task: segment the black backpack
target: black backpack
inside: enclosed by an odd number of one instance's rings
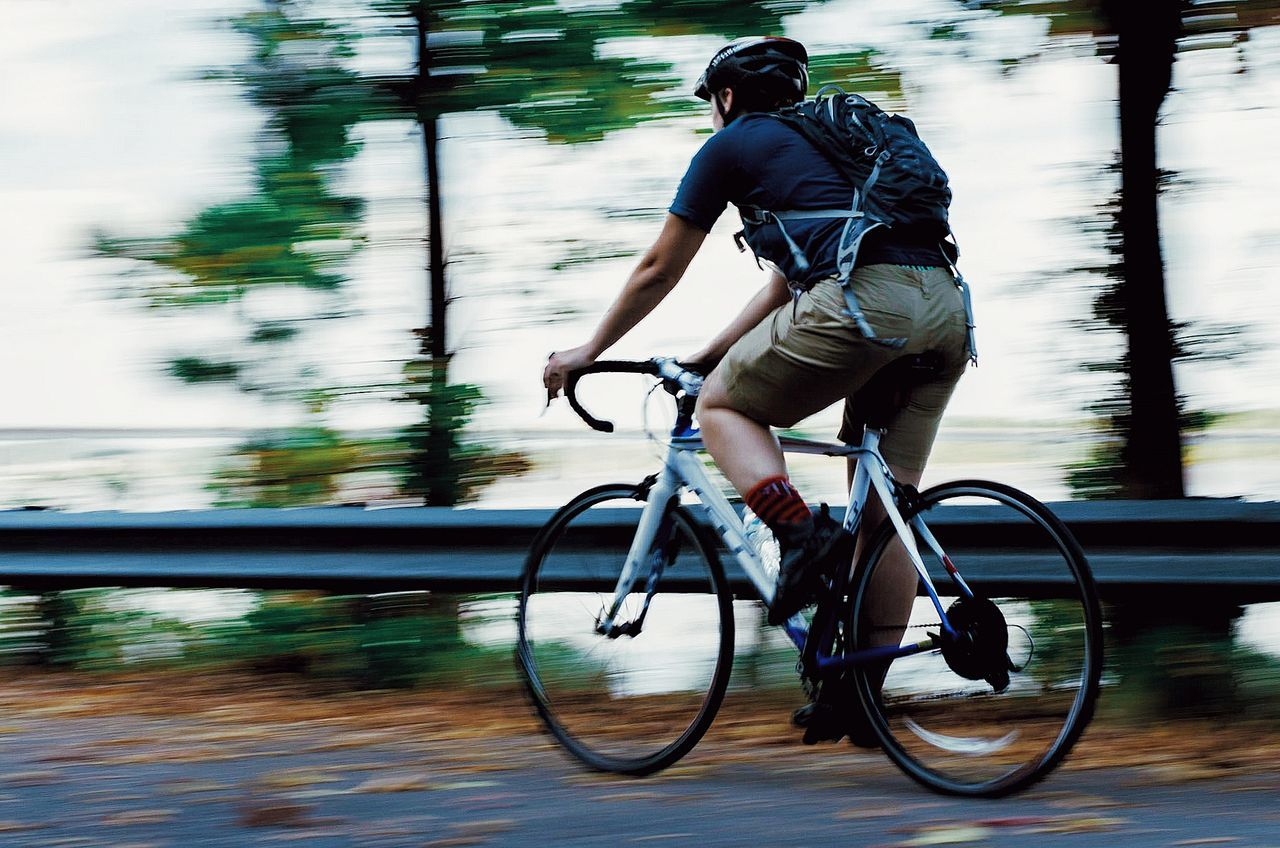
[[[912,121],[904,116],[887,114],[873,103],[856,94],[846,94],[835,86],[826,86],[814,100],[805,101],[775,113],[778,118],[809,140],[862,195],[862,210],[869,218],[893,226],[907,226],[936,229],[940,240],[949,233],[948,212],[951,196],[947,176],[919,136]]]
[[[821,88],[816,97],[770,114],[805,137],[854,188],[848,209],[766,210],[755,207],[740,207],[749,243],[753,229],[775,224],[792,253],[795,267],[804,274],[811,264],[786,231],[785,221],[821,218],[846,218],[837,256],[838,278],[844,290],[849,313],[864,336],[891,346],[903,346],[905,339],[878,339],[858,306],[848,282],[863,238],[877,227],[906,227],[915,232],[936,232],[940,248],[951,266],[965,299],[968,317],[970,357],[976,361],[969,291],[954,265],[959,255],[947,220],[951,196],[947,176],[918,134],[912,121],[904,116],[888,114],[867,99],[830,85]]]

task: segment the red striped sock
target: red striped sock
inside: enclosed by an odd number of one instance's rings
[[[748,507],[767,525],[776,532],[780,529],[801,526],[811,520],[809,510],[804,500],[786,476],[776,476],[762,480],[746,493],[744,499]]]

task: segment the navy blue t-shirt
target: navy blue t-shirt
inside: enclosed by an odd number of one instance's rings
[[[779,211],[801,209],[848,208],[852,200],[852,188],[828,160],[799,133],[766,114],[748,112],[711,136],[696,154],[680,184],[669,211],[708,233],[729,203]],[[776,225],[763,227],[756,245],[758,255],[776,265],[793,282],[802,284],[836,274],[837,244],[846,219],[813,219],[786,222],[787,231],[810,262],[810,270],[798,280],[789,249]],[[921,239],[879,227],[866,235],[856,260],[859,266],[880,263],[929,266],[946,264],[934,239]]]

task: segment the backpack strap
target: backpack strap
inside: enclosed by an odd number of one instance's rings
[[[776,224],[791,253],[797,271],[803,275],[811,266],[804,253],[790,236],[783,222],[787,220],[846,219],[837,249],[837,280],[841,286],[846,304],[846,312],[864,338],[890,348],[902,348],[908,340],[904,338],[883,339],[877,336],[859,305],[850,283],[861,241],[871,230],[888,225],[878,221],[868,224],[860,207],[863,195],[855,191],[854,201],[851,209],[785,210],[776,212],[755,207],[739,207],[746,224],[758,225],[772,222]],[[796,301],[803,289],[793,288],[793,294]],[[879,167],[878,163],[872,174],[873,179]]]
[[[890,151],[886,148],[882,147],[875,159],[873,167],[864,184],[862,190],[862,196],[867,197],[878,178],[883,165],[890,159]]]
[[[978,363],[978,357],[976,345],[975,323],[969,286],[964,279],[956,264],[959,256],[958,244],[956,244],[954,234],[948,233],[950,241],[945,238],[939,243],[939,248],[947,262],[953,274],[957,286],[961,292],[965,313],[968,358],[971,364],[976,367]]]
[[[875,222],[863,227],[855,226],[862,221],[850,219],[846,224],[842,233],[837,252],[837,280],[841,287],[846,305],[846,311],[863,337],[878,344],[895,349],[904,347],[907,342],[907,338],[881,338],[877,336],[860,307],[852,287],[852,274],[861,243],[867,234],[878,227],[887,226],[881,222]]]

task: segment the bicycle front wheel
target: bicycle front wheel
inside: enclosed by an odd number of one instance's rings
[[[732,597],[713,545],[685,509],[673,503],[665,513],[653,545],[615,617],[613,632],[601,632],[636,530],[647,487],[619,484],[588,490],[560,510],[537,537],[527,560],[518,612],[518,661],[537,712],[552,735],[573,755],[593,769],[631,775],[646,775],[671,765],[692,749],[712,722],[727,687],[733,656]]]
[[[1093,714],[1102,669],[1102,623],[1096,591],[1085,557],[1068,529],[1043,504],[1011,487],[984,481],[959,481],[925,491],[903,511],[911,519],[916,540],[955,635],[944,633],[936,606],[925,593],[891,525],[880,528],[859,565],[852,611],[852,641],[855,649],[887,645],[918,645],[926,649],[884,665],[858,668],[853,677],[887,755],[913,779],[941,793],[998,797],[1025,788],[1050,772],[1074,745]],[[929,537],[945,552],[938,556]]]

